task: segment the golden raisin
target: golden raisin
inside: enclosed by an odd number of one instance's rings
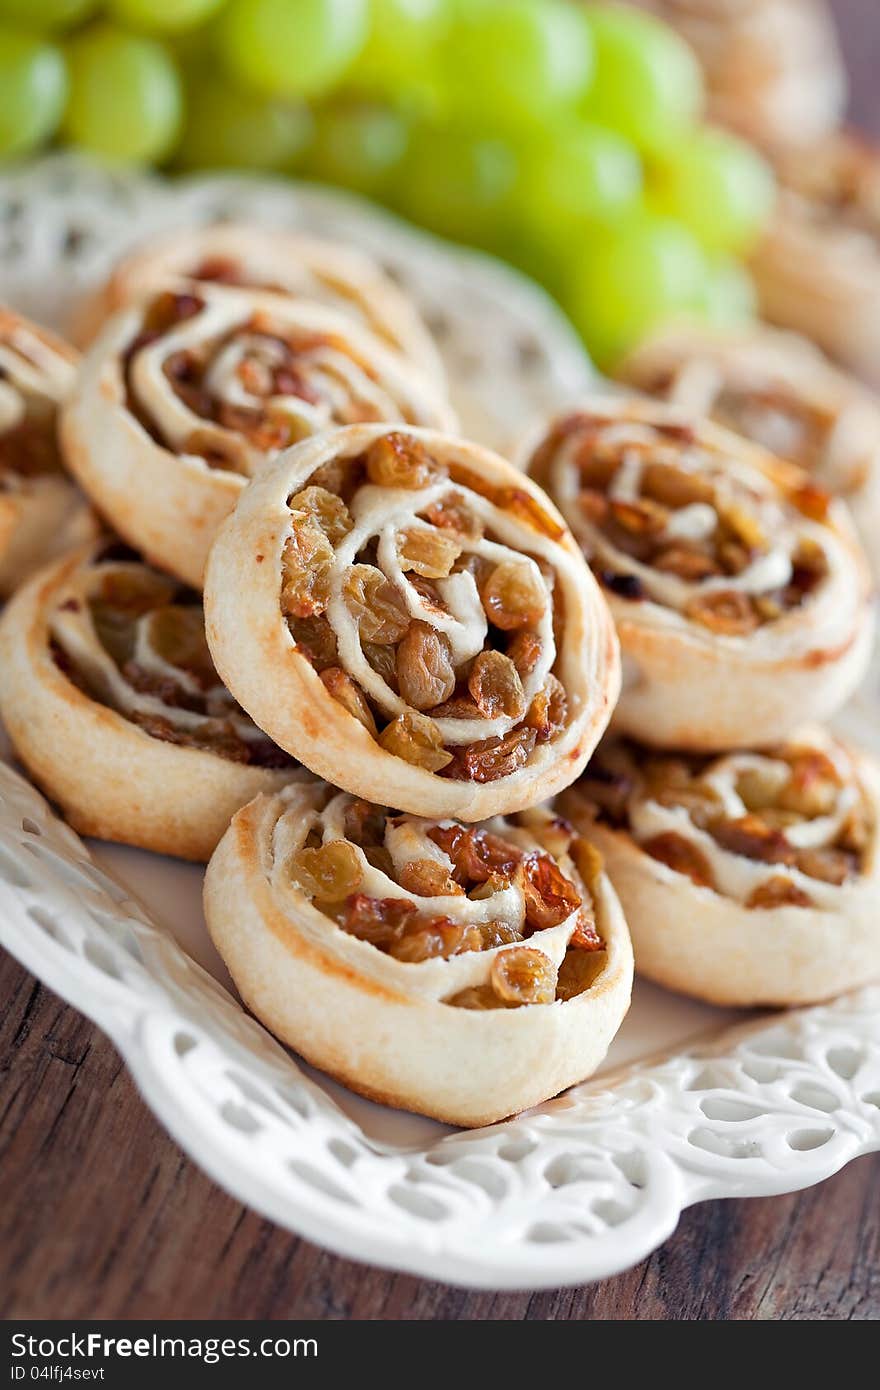
[[[456,749],[447,771],[448,776],[457,780],[467,780],[483,783],[511,775],[524,767],[535,747],[536,734],[533,729],[522,727],[512,730],[504,736],[481,741]]]
[[[452,664],[449,642],[444,634],[421,622],[413,622],[397,649],[397,673],[400,696],[417,710],[429,710],[445,701],[454,692],[456,681],[455,672]]]
[[[666,831],[640,843],[640,847],[644,852],[667,866],[674,871],[687,877],[699,886],[714,887],[714,878],[708,862],[699,849],[682,836],[672,831]]]
[[[348,606],[358,626],[361,641],[383,644],[396,644],[407,632],[410,619],[394,586],[378,568],[367,564],[357,564],[352,566],[345,580],[344,591]]]
[[[461,545],[453,538],[429,527],[418,526],[402,530],[398,538],[398,549],[401,568],[405,571],[412,571],[426,578],[442,578],[448,576],[454,563],[461,553]]]
[[[738,590],[719,590],[692,598],[685,607],[685,613],[692,620],[720,635],[736,636],[749,634],[759,626],[759,620],[748,597]]]
[[[362,651],[372,669],[379,674],[389,687],[397,691],[397,655],[396,648],[390,644],[373,643],[364,641],[362,645]]]
[[[366,460],[367,477],[372,484],[395,488],[417,489],[424,487],[436,478],[441,471],[438,464],[430,458],[422,443],[418,440],[399,432],[391,432],[376,439],[367,451]]]
[[[664,530],[669,518],[669,514],[666,508],[646,498],[635,501],[611,499],[609,505],[611,515],[614,521],[625,530],[637,535],[656,535]]]
[[[555,965],[543,952],[529,946],[514,946],[499,953],[492,965],[490,980],[495,993],[509,1006],[549,1004],[556,998],[557,972]]]
[[[433,859],[419,859],[408,862],[401,868],[398,879],[401,888],[418,896],[431,897],[463,894],[463,890],[441,863]]]
[[[501,652],[490,649],[478,654],[473,663],[468,679],[468,688],[481,714],[489,720],[502,715],[517,721],[523,717],[526,705],[521,679],[513,662]]]
[[[283,553],[281,604],[286,616],[304,618],[323,613],[330,598],[330,578],[335,558],[333,548],[315,518],[310,514],[298,513],[291,516],[291,532],[285,541]]]
[[[853,873],[855,866],[851,855],[841,849],[820,846],[798,850],[796,861],[798,869],[810,878],[838,886],[842,885]]]
[[[559,680],[551,672],[548,676],[544,686],[534,698],[526,716],[525,722],[528,727],[534,729],[539,743],[548,742],[564,727],[567,717],[567,701],[564,688]]]
[[[653,566],[661,572],[674,574],[688,582],[698,582],[710,577],[716,576],[721,572],[714,559],[698,547],[684,543],[675,543],[663,549],[652,561]]]
[[[641,482],[641,489],[644,496],[668,508],[676,510],[695,503],[713,504],[714,492],[711,482],[705,477],[697,473],[690,473],[672,464],[649,462],[644,467]]]
[[[490,985],[481,985],[468,988],[459,992],[443,1001],[448,1005],[477,1011],[498,1009],[506,1007],[505,1002],[498,996]]]
[[[328,620],[322,614],[304,618],[289,617],[288,622],[289,630],[298,651],[317,669],[322,669],[337,662],[338,657],[336,635]]]
[[[332,545],[338,544],[353,527],[353,521],[347,507],[341,498],[322,487],[311,485],[291,497],[289,501],[290,510],[295,513],[304,513],[313,517]]]
[[[515,633],[507,648],[507,654],[514,664],[521,678],[528,676],[536,667],[541,657],[542,645],[540,638],[534,633],[527,630],[522,630]]]
[[[536,624],[543,614],[547,604],[547,594],[535,566],[524,561],[505,561],[495,567],[490,573],[481,590],[481,597],[486,614],[492,624],[503,630],[512,630]]]
[[[810,897],[784,875],[775,875],[756,887],[746,902],[746,907],[752,909],[764,908],[769,909],[784,906],[808,907],[812,905]]]
[[[793,503],[802,514],[815,521],[822,522],[827,521],[831,503],[831,497],[826,491],[812,481],[807,481],[794,489],[790,495]]]
[[[345,833],[347,838],[362,847],[381,845],[384,839],[386,818],[382,809],[363,799],[354,799],[345,807],[344,818]]]
[[[597,950],[583,950],[571,946],[567,951],[559,968],[556,993],[556,998],[563,1001],[571,999],[583,993],[590,988],[605,967],[606,961],[603,951]]]
[[[434,526],[472,540],[480,539],[483,535],[483,524],[457,494],[452,493],[426,508],[424,512],[425,519]]]
[[[712,836],[720,846],[731,853],[762,862],[791,865],[795,864],[795,852],[782,831],[767,824],[758,814],[750,813],[743,816],[715,822],[710,827]]]
[[[415,766],[420,767],[430,772],[437,772],[446,767],[452,761],[452,757],[443,746],[441,734],[435,723],[424,715],[413,712],[406,712],[389,723],[379,736],[379,743],[388,752]]]
[[[329,694],[366,728],[369,733],[375,737],[377,732],[376,723],[366,698],[360,688],[347,673],[337,666],[332,666],[320,672],[320,678]]]
[[[523,861],[523,889],[527,925],[533,932],[556,926],[567,919],[581,904],[581,896],[574,884],[564,875],[559,867],[549,855],[535,853],[527,856]]]
[[[292,876],[303,893],[310,898],[331,901],[339,901],[358,890],[362,879],[362,866],[356,851],[352,845],[343,840],[326,842],[317,848],[304,847],[292,856],[290,864]]]
[[[560,524],[530,492],[518,487],[507,487],[498,490],[493,499],[496,505],[505,510],[513,512],[516,516],[532,529],[555,540],[559,540],[564,534],[564,528]]]
[[[445,958],[468,949],[480,949],[479,935],[470,929],[445,917],[426,921],[421,927],[412,926],[394,943],[389,948],[389,954],[402,962],[419,963],[430,958]]]

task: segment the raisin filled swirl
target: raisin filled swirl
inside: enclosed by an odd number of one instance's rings
[[[410,360],[442,385],[444,373],[438,350],[412,302],[369,256],[353,248],[277,228],[227,223],[177,230],[139,246],[119,261],[106,284],[80,307],[75,340],[89,344],[106,320],[120,309],[171,286],[191,290],[194,282],[259,289],[330,305],[356,319],[387,346]]]
[[[639,745],[611,738],[601,745],[581,780],[561,799],[561,807],[601,850],[630,926],[639,971],[676,990],[730,1005],[801,1004],[828,998],[880,975],[880,865],[877,846],[880,770],[866,755],[846,746],[819,727],[807,727],[778,746],[761,752],[741,750],[713,757],[654,752]]]
[[[251,483],[211,549],[205,594],[208,639],[218,669],[240,703],[277,743],[329,781],[378,803],[393,788],[395,804],[415,814],[451,814],[472,821],[530,806],[573,781],[606,726],[619,686],[619,660],[611,616],[572,538],[542,493],[505,461],[479,446],[436,433],[365,425],[335,432],[292,449]]]
[[[666,329],[644,343],[617,369],[620,379],[693,415],[703,415],[805,469],[824,490],[846,501],[871,560],[880,568],[880,547],[876,544],[880,522],[880,401],[858,381],[833,366],[813,344],[797,335],[759,326],[724,332],[695,326]]]
[[[776,212],[752,259],[751,268],[757,285],[762,315],[771,322],[802,333],[839,361],[852,368],[875,386],[880,385],[880,163],[876,148],[846,130],[779,156],[776,166],[781,188]]]
[[[868,662],[873,628],[870,575],[846,511],[797,468],[724,429],[661,404],[644,401],[598,401],[551,424],[530,454],[528,468],[559,506],[606,591],[618,629],[624,658],[624,689],[614,720],[620,731],[656,745],[711,750],[776,742],[805,719],[825,718],[839,708],[860,681]]]
[[[119,545],[107,542],[75,552],[45,568],[17,593],[0,620],[0,713],[21,761],[80,832],[194,860],[207,860],[234,812],[254,795],[309,776],[255,727],[218,680],[206,645],[200,596],[147,566]]]
[[[156,564],[196,587],[201,583],[206,555],[219,524],[232,509],[248,477],[287,446],[335,425],[399,419],[411,424],[448,427],[453,417],[437,386],[349,318],[328,307],[259,292],[204,284],[185,291],[165,290],[114,317],[85,358],[79,382],[62,418],[62,438],[71,469],[115,529]]]
[[[57,441],[56,422],[58,407],[73,388],[79,356],[63,342],[9,310],[0,308],[0,596],[6,596],[37,566],[64,549],[87,539],[95,529],[86,505],[64,472]]]
[[[465,1126],[489,1123],[539,1102],[589,1075],[599,1063],[629,1006],[633,956],[621,909],[589,842],[547,811],[536,811],[474,827],[452,819],[419,819],[353,798],[321,783],[259,797],[237,814],[209,864],[205,884],[205,913],[210,933],[247,1005],[274,1033],[316,1065],[373,1099]]]

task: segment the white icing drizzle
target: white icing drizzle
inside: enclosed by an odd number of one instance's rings
[[[130,575],[134,578],[145,573],[167,584],[166,603],[173,600],[174,582],[139,564],[113,561],[85,565],[75,571],[59,596],[49,623],[51,636],[69,657],[75,669],[81,671],[95,689],[106,693],[103,702],[130,718],[136,715],[159,717],[178,728],[195,734],[208,721],[218,719],[228,720],[237,735],[245,741],[256,742],[266,738],[236,703],[219,680],[205,690],[191,673],[169,663],[157,652],[151,641],[152,611],[138,617],[134,624],[135,634],[133,660],[147,672],[173,680],[188,693],[203,697],[208,713],[203,713],[167,704],[155,695],[137,690],[129,683],[99,639],[89,607],[90,600],[100,596],[107,577]],[[157,606],[164,601],[157,597]]]
[[[394,587],[409,615],[448,637],[453,664],[458,667],[482,650],[489,627],[473,575],[462,570],[434,582],[448,612],[438,611],[412,584],[413,575],[401,568],[398,550],[399,533],[441,498],[457,498],[499,539],[459,539],[465,554],[476,555],[495,564],[511,562],[527,567],[546,595],[543,612],[534,630],[542,648],[534,668],[522,681],[527,707],[545,684],[557,658],[554,633],[552,583],[526,551],[550,553],[553,566],[571,565],[568,555],[553,543],[552,549],[532,529],[481,496],[444,478],[419,490],[364,485],[351,501],[352,529],[337,546],[330,584],[330,600],[325,614],[336,636],[340,664],[389,719],[412,708],[371,666],[362,650],[357,621],[347,602],[343,588],[351,566],[368,541],[377,538],[377,565]],[[521,721],[501,714],[494,718],[458,719],[432,716],[445,745],[463,745],[506,734]],[[417,524],[429,528],[423,516]]]
[[[836,908],[847,885],[835,885],[810,876],[795,866],[767,863],[734,853],[720,845],[709,832],[695,824],[686,805],[665,805],[650,796],[644,787],[637,787],[628,800],[629,829],[636,843],[644,843],[662,833],[673,832],[694,846],[710,867],[716,891],[745,905],[755,890],[775,877],[783,876],[808,895],[818,907]],[[804,819],[785,827],[785,837],[793,849],[821,849],[833,846],[860,796],[856,774],[844,750],[830,738],[817,736],[810,744],[832,761],[841,784],[831,812]],[[785,760],[765,753],[739,752],[719,757],[701,772],[699,781],[716,793],[725,818],[734,819],[747,815],[749,809],[736,788],[744,773],[757,774],[771,796],[780,794],[792,772]],[[798,752],[806,746],[797,745]]]
[[[738,574],[720,575],[693,582],[641,562],[617,548],[585,514],[579,503],[582,486],[576,458],[580,443],[577,431],[565,440],[552,459],[549,481],[551,493],[591,562],[616,573],[637,576],[649,601],[681,613],[694,597],[733,590],[752,595],[768,594],[788,584],[793,572],[792,557],[801,538],[810,537],[824,550],[830,567],[835,545],[826,528],[809,521],[787,503],[777,488],[756,469],[734,457],[726,457],[702,445],[685,445],[672,448],[668,440],[640,422],[612,421],[598,433],[601,447],[622,446],[621,462],[608,488],[609,498],[635,502],[640,496],[642,473],[650,461],[669,462],[682,471],[710,480],[719,506],[736,505],[755,518],[765,539],[765,548]],[[709,538],[718,522],[715,506],[698,501],[672,511],[660,538],[701,540]]]
[[[276,296],[205,284],[198,287],[200,309],[133,353],[129,368],[131,389],[166,447],[184,454],[194,434],[217,449],[238,472],[251,477],[277,449],[260,447],[236,429],[226,427],[193,411],[176,391],[164,368],[177,353],[188,353],[204,365],[202,387],[216,403],[292,423],[295,442],[331,426],[398,419],[411,423],[437,423],[431,402],[422,400],[423,383],[410,380],[410,369],[368,335],[327,308],[281,300]],[[274,371],[289,365],[304,393],[271,393]],[[266,388],[262,391],[249,389],[247,378]]]

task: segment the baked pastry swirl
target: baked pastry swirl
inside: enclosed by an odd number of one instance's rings
[[[33,777],[78,831],[190,859],[206,861],[236,810],[257,793],[308,775],[254,726],[219,682],[206,645],[200,596],[154,570],[113,541],[74,552],[42,570],[16,594],[0,620],[0,712],[17,753]]]
[[[621,380],[694,415],[703,415],[806,469],[822,488],[846,501],[870,558],[880,567],[880,401],[860,383],[835,367],[805,338],[763,326],[722,332],[696,326],[665,329],[639,347],[617,370]]]
[[[204,284],[185,291],[164,290],[114,317],[85,358],[78,385],[62,417],[62,439],[71,469],[116,530],[154,562],[191,584],[200,585],[207,552],[221,520],[231,511],[246,481],[270,458],[293,443],[329,427],[365,421],[402,420],[410,424],[448,427],[454,417],[435,385],[352,320],[327,307],[260,292]]]
[[[775,163],[781,188],[777,210],[751,261],[763,317],[785,328],[797,330],[876,386],[880,385],[880,171],[880,159],[876,149],[849,132],[840,132],[802,148],[779,155]]]
[[[624,663],[623,693],[614,717],[617,729],[654,745],[708,750],[775,743],[800,722],[830,716],[855,689],[868,663],[873,628],[869,573],[846,511],[800,470],[720,427],[655,402],[597,401],[552,423],[530,454],[528,468],[561,509],[607,593],[620,636]]]
[[[56,417],[59,404],[70,393],[76,374],[77,354],[62,341],[8,309],[0,308],[0,596],[7,596],[34,568],[65,548],[87,539],[95,531],[87,508],[64,472],[56,438]]]
[[[844,110],[847,84],[844,65],[827,0],[634,0],[640,7],[651,11],[675,27],[695,50],[705,73],[711,118],[733,127],[761,145],[808,144],[834,128]]]
[[[561,800],[562,809],[599,846],[631,927],[638,971],[672,988],[726,1005],[801,1004],[830,997],[880,976],[880,865],[877,850],[880,770],[872,760],[815,726],[764,752],[738,750],[715,757],[660,753],[614,738],[601,745],[581,780]]]
[[[451,819],[417,819],[315,784],[258,797],[235,816],[208,866],[203,900],[210,933],[248,1007],[278,1036],[312,1062],[372,1099],[465,1126],[489,1123],[541,1101],[589,1075],[600,1062],[629,1005],[633,956],[620,906],[588,841],[545,810],[473,827]]]
[[[106,284],[80,308],[76,340],[89,344],[106,320],[122,308],[171,286],[192,290],[193,282],[259,289],[330,305],[359,321],[387,346],[419,366],[441,384],[445,375],[436,345],[411,301],[369,256],[353,248],[282,229],[253,225],[226,223],[174,231],[137,247],[119,261]]]
[[[482,447],[438,433],[360,425],[300,444],[251,482],[211,550],[204,589],[208,637],[218,672],[261,729],[319,775],[359,796],[379,802],[393,789],[395,803],[408,812],[478,820],[536,804],[576,778],[606,725],[620,685],[617,644],[607,607],[573,540],[547,499],[505,461]]]

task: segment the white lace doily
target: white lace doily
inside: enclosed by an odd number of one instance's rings
[[[185,1149],[226,1189],[273,1220],[343,1254],[447,1281],[497,1288],[557,1286],[610,1275],[641,1259],[671,1232],[683,1207],[706,1198],[787,1192],[820,1181],[859,1154],[880,1148],[880,986],[823,1007],[753,1021],[730,1030],[726,1016],[700,1011],[701,1027],[713,1020],[714,1036],[654,1061],[645,1056],[662,1043],[649,1003],[638,1003],[620,1038],[637,1060],[519,1118],[481,1131],[459,1133],[346,1100],[340,1090],[296,1063],[182,947],[94,861],[76,836],[51,815],[43,799],[8,767],[0,766],[0,943],[113,1037],[151,1108]],[[517,431],[536,410],[553,408],[588,385],[591,373],[572,336],[543,296],[492,263],[446,248],[333,194],[238,178],[206,179],[173,187],[159,181],[111,175],[68,160],[54,160],[0,179],[0,294],[45,321],[62,325],[77,294],[103,273],[117,248],[154,227],[231,212],[331,232],[377,252],[442,325],[441,344],[471,430],[498,441]],[[197,890],[198,869],[131,852],[146,886],[162,882],[181,915]],[[877,743],[877,707],[864,698],[846,724]],[[680,1037],[688,1033],[692,1006],[663,995],[665,1009],[681,1013]]]

